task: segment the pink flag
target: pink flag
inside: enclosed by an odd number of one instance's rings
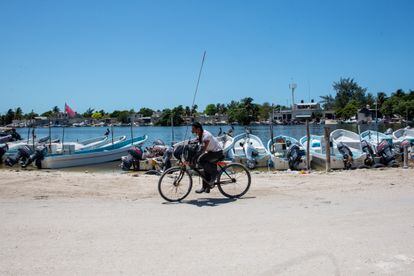
[[[67,113],[70,118],[75,117],[75,113],[65,102],[65,112]]]

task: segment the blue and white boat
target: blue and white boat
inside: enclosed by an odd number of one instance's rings
[[[122,156],[126,155],[128,150],[132,146],[137,146],[141,145],[148,139],[147,135],[142,136],[127,140],[123,140],[113,144],[109,143],[100,147],[92,149],[86,150],[81,150],[70,152],[64,151],[63,154],[50,154],[44,157],[44,158],[41,162],[41,167],[43,168],[54,169],[70,167],[81,166],[104,163],[113,161],[120,160]]]
[[[399,144],[403,141],[405,140],[409,140],[410,142],[414,142],[414,129],[406,128],[402,128],[393,132],[392,136],[394,145],[395,144]]]
[[[367,141],[370,145],[372,145],[374,150],[376,151],[377,146],[384,140],[385,140],[391,145],[393,144],[393,140],[391,135],[389,135],[376,131],[370,130],[369,130],[362,132],[360,135],[361,140]]]
[[[292,137],[283,135],[278,135],[269,140],[267,144],[267,149],[270,153],[274,168],[277,170],[286,170],[290,169],[289,162],[289,152],[296,144],[297,148],[299,157],[300,161],[299,160],[294,169],[299,170],[303,169],[307,169],[306,154],[306,149],[300,144],[298,140]],[[311,154],[309,159],[312,160]]]
[[[343,129],[339,129],[332,132],[330,136],[331,149],[330,150],[330,167],[333,169],[344,169],[344,157],[338,149],[338,144],[341,143],[345,144],[351,151],[353,156],[353,166],[356,167],[363,165],[366,158],[366,153],[363,152],[361,146],[361,142],[358,134]],[[326,166],[326,149],[324,136],[312,135],[310,137],[310,142],[309,146],[312,157],[312,163],[318,166]],[[306,135],[299,140],[305,149],[308,143]]]

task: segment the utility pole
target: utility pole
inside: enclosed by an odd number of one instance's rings
[[[294,92],[297,87],[297,84],[292,82],[293,83],[289,84],[289,88],[291,89],[292,99],[291,109],[292,115],[292,122],[295,118],[295,105]]]

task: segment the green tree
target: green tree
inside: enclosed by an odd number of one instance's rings
[[[5,115],[5,124],[8,125],[6,124],[11,124],[12,122],[15,118],[15,112],[11,109],[9,109]]]
[[[58,106],[54,106],[52,110],[52,112],[53,112],[55,116],[59,114],[60,112],[60,108]]]
[[[325,110],[333,110],[335,105],[335,100],[333,96],[329,94],[329,95],[319,97],[323,100],[321,102],[322,104],[322,108]]]
[[[268,120],[272,111],[272,106],[267,102],[266,102],[261,105],[258,106],[259,110],[259,116],[261,120]]]
[[[140,114],[144,117],[149,117],[153,115],[154,112],[155,111],[149,108],[144,107],[142,108],[137,112]]]
[[[94,113],[94,109],[89,107],[83,114],[83,117],[87,118],[91,118],[92,114]]]
[[[50,118],[54,117],[54,114],[52,110],[48,110],[50,111],[47,111],[41,114],[41,116]]]
[[[24,117],[26,119],[31,119],[35,117],[40,116],[38,114],[33,111],[33,110],[32,108],[31,112],[25,114]]]
[[[19,107],[17,108],[16,108],[15,112],[14,119],[19,120],[23,119],[23,113],[21,108]]]
[[[191,114],[191,110],[189,106],[186,106],[185,108],[185,112],[186,116],[190,116]]]
[[[363,106],[366,102],[366,88],[363,88],[356,83],[353,79],[349,78],[341,78],[339,82],[335,82],[333,85],[333,89],[334,89],[336,93],[335,100],[335,104],[334,106],[336,111],[344,108],[350,101],[354,101],[358,108]]]
[[[227,110],[227,108],[225,104],[223,104],[217,103],[216,105],[216,109],[218,114],[226,114]]]
[[[204,112],[207,115],[215,115],[217,113],[217,109],[215,104],[208,104],[205,109]]]
[[[102,119],[103,116],[102,113],[98,112],[94,112],[91,117],[93,119],[98,120]]]
[[[344,108],[337,110],[336,113],[337,117],[340,117],[345,119],[349,119],[352,117],[356,116],[358,111],[358,104],[356,100],[352,100],[346,104]]]
[[[130,123],[129,117],[130,115],[130,111],[126,110],[124,110],[119,112],[117,117],[116,117],[118,121],[124,124],[129,123]]]

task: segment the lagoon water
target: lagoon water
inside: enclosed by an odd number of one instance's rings
[[[54,127],[50,129],[52,139],[62,139],[64,131],[64,141],[78,141],[103,135],[108,127],[72,127],[68,128]],[[153,141],[159,139],[163,140],[166,144],[171,144],[172,138],[172,127],[139,126],[132,129],[132,135],[135,137],[143,135],[148,135],[148,139],[145,146],[151,145]],[[299,139],[306,135],[306,125],[273,125],[273,135],[287,135]],[[265,145],[270,138],[270,130],[269,126],[263,125],[248,126],[252,133],[260,137]],[[193,137],[191,133],[191,127],[183,126],[178,126],[173,128],[174,136],[174,141],[180,141],[186,138]],[[114,137],[125,135],[131,137],[131,127],[113,127]],[[209,131],[214,135],[218,134],[221,128],[224,132],[229,130],[231,126],[205,126],[205,129]],[[319,135],[323,135],[325,125],[311,124],[310,129],[311,134]],[[330,125],[331,129],[341,128],[353,131],[358,133],[358,127],[354,124],[343,124],[339,125]],[[39,138],[49,135],[49,128],[35,128],[35,135]],[[382,132],[391,127],[395,130],[402,127],[401,125],[388,125],[380,124],[377,129]],[[27,139],[29,132],[31,138],[31,131],[27,128],[21,128],[17,130],[23,139]],[[374,124],[365,124],[360,127],[360,132],[370,129],[375,131],[378,127]],[[245,126],[234,126],[234,136],[245,131]]]

